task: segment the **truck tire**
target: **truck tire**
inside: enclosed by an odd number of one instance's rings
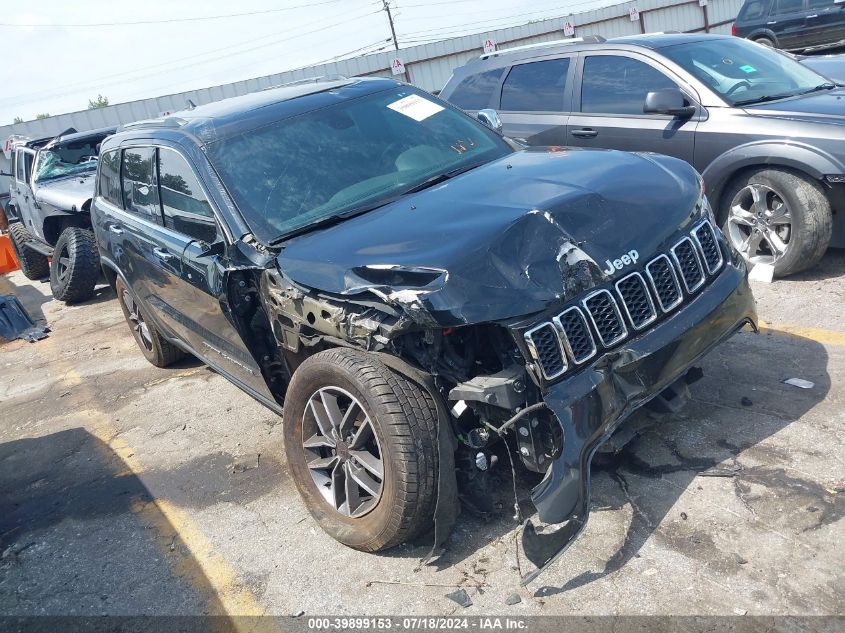
[[[148,321],[144,313],[131,292],[119,276],[115,283],[115,290],[126,320],[138,346],[147,360],[156,367],[164,368],[183,358],[186,354],[183,350],[167,341],[158,331],[153,323]]]
[[[432,525],[437,489],[437,414],[434,402],[426,391],[392,371],[371,354],[351,349],[338,348],[320,352],[305,360],[294,373],[284,403],[284,442],[289,469],[308,510],[326,532],[341,543],[358,550],[372,552],[389,548],[414,538]]]
[[[87,300],[93,296],[95,286],[100,274],[100,260],[95,238],[92,231],[73,227],[64,230],[57,240],[50,266],[50,283],[53,296],[58,300],[68,303],[75,303]]]
[[[44,255],[32,249],[27,245],[33,238],[21,222],[13,222],[9,227],[9,231],[10,239],[14,253],[23,274],[30,280],[39,280],[49,275],[49,265],[48,258]]]
[[[762,168],[750,173],[746,173],[735,179],[724,192],[720,217],[724,219],[724,231],[730,242],[746,260],[753,264],[774,264],[774,277],[784,277],[813,267],[825,253],[832,235],[832,213],[830,204],[820,185],[808,176],[782,168]]]

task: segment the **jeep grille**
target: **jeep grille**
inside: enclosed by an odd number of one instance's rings
[[[686,296],[692,298],[704,285],[709,275],[714,276],[723,267],[724,259],[716,232],[708,220],[697,225],[670,248],[671,259],[666,253],[659,254],[646,263],[642,272],[635,271],[618,280],[612,288],[600,288],[592,291],[576,305],[569,306],[549,322],[543,322],[526,331],[525,338],[532,360],[536,362],[547,381],[558,379],[571,367],[585,363],[597,354],[599,345],[606,350],[628,338],[631,330],[642,330],[682,304]]]

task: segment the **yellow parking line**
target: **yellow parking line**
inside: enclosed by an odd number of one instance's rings
[[[774,334],[800,337],[812,340],[821,344],[845,346],[845,332],[816,328],[808,328],[797,326],[778,324],[773,324],[760,320],[758,325],[761,332],[770,332]]]
[[[175,530],[184,547],[191,553],[191,557],[169,556],[170,544],[160,539],[158,545],[165,550],[165,558],[169,563],[175,575],[183,578],[197,588],[210,587],[215,594],[211,599],[212,607],[218,603],[224,614],[230,616],[232,628],[240,633],[275,633],[281,630],[272,618],[255,619],[251,618],[239,619],[239,616],[260,616],[265,614],[267,609],[252,592],[240,583],[237,573],[217,551],[195,521],[182,509],[163,499],[155,499],[149,502],[134,500],[130,507],[131,511],[165,537]],[[119,436],[110,416],[101,411],[88,409],[75,414],[85,420],[85,428],[121,459],[126,468],[115,476],[137,476],[143,472],[144,467],[127,442]],[[85,388],[85,382],[75,369],[69,368],[61,380],[64,387]]]

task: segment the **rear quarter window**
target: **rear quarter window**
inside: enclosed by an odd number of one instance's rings
[[[456,106],[466,110],[477,110],[489,107],[494,93],[497,89],[504,69],[501,68],[471,75],[463,79],[455,88],[448,100]]]
[[[738,17],[738,21],[748,21],[746,22],[758,21],[768,15],[772,0],[751,0],[743,5]]]
[[[501,101],[501,110],[508,111],[541,112],[557,112],[563,109],[564,90],[569,67],[569,58],[556,59],[527,63],[514,66],[509,73],[503,85]]]
[[[110,203],[118,207],[122,207],[122,201],[120,179],[120,153],[118,149],[104,153],[99,159],[99,169],[98,194]]]

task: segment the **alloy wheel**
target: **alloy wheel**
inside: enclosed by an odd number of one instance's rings
[[[339,387],[328,386],[320,389],[309,398],[304,412],[302,424],[302,442],[307,464],[314,482],[326,502],[343,516],[358,518],[375,508],[383,492],[384,476],[383,454],[370,417],[356,397]]]
[[[768,186],[761,184],[750,184],[738,192],[731,203],[728,218],[728,235],[731,242],[747,261],[756,264],[773,264],[783,257],[788,249],[792,233],[792,216],[789,208],[782,196]]]
[[[126,307],[130,326],[137,338],[148,351],[152,351],[153,345],[152,339],[148,325],[129,291],[125,289],[122,296],[123,303]]]

